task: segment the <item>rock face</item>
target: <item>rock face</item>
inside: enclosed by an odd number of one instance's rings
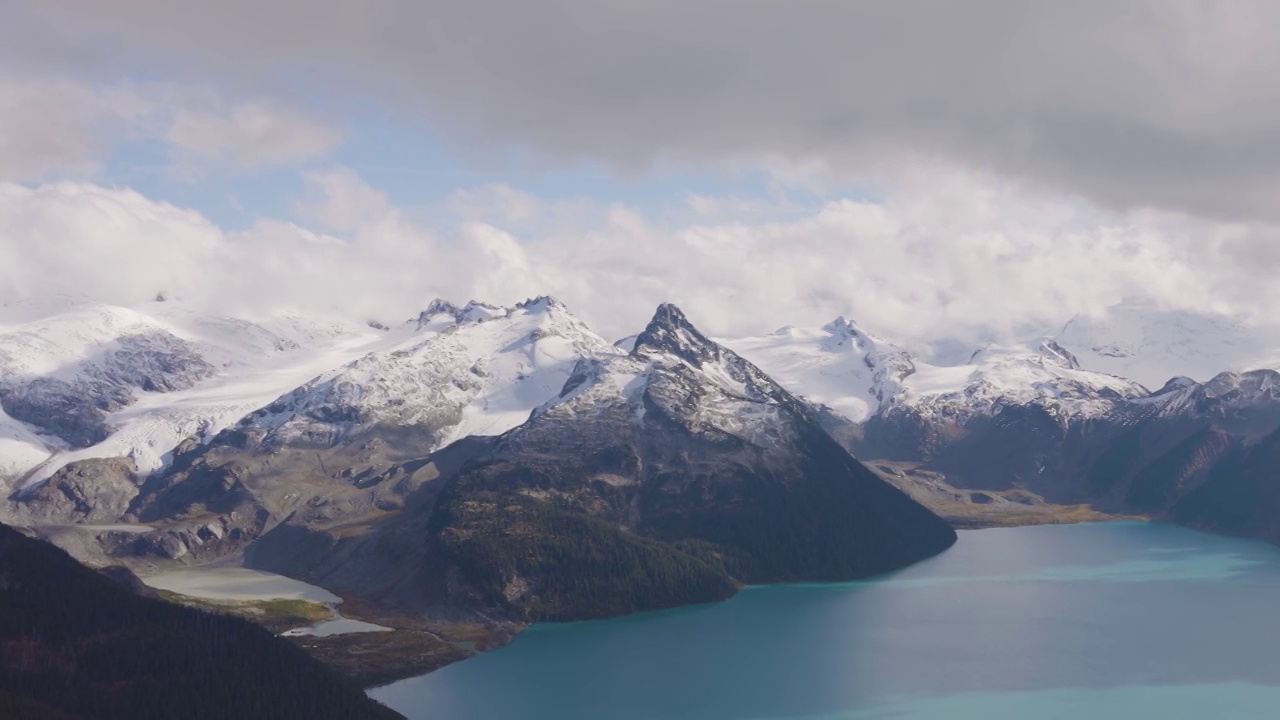
[[[115,523],[125,514],[138,491],[139,479],[136,465],[128,458],[93,458],[71,463],[61,468],[50,479],[19,499],[10,499],[10,516],[36,522]]]
[[[445,601],[483,607],[494,614],[522,619],[563,619],[593,617],[724,597],[739,583],[848,580],[899,568],[947,548],[956,538],[951,528],[859,464],[824,432],[814,411],[739,356],[706,338],[672,305],[662,305],[629,354],[582,359],[558,397],[536,411],[530,421],[501,437],[488,456],[464,469],[442,494],[430,523],[431,552],[444,569],[437,591]]]

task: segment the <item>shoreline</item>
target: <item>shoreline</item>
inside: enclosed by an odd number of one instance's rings
[[[929,507],[956,530],[974,530],[1055,525],[1149,521],[1146,517],[1118,515],[1098,512],[1083,506],[1066,506],[1044,505],[1035,510],[1025,513],[995,511],[984,514],[970,514],[954,515]],[[555,622],[539,622],[524,624],[511,623],[512,631],[508,637],[462,656],[446,660],[440,664],[421,671],[395,676],[393,672],[385,675],[386,679],[369,685],[361,684],[365,690],[369,691],[411,678],[423,676],[447,666],[504,646],[514,640],[526,630],[539,625],[551,625],[578,622],[608,621],[617,618],[601,618],[586,620]],[[754,588],[813,584],[799,582],[768,585],[743,585],[738,591]],[[731,598],[714,602],[649,610],[640,612],[662,612],[726,601]],[[864,582],[875,577],[845,582]]]
[[[235,615],[256,622],[349,678],[366,692],[400,681],[428,674],[447,666],[505,646],[529,628],[543,623],[443,621],[401,611],[358,597],[342,598],[336,603],[318,603],[327,611],[340,604],[345,618],[390,629],[378,632],[353,632],[325,636],[287,633],[303,617],[319,622],[330,617],[309,616],[296,600],[285,606],[276,601],[202,597],[169,591],[163,594],[171,601]],[[1008,503],[940,503],[934,495],[925,506],[957,530],[976,530],[998,528],[1143,520],[1148,518],[1101,513],[1086,506]],[[291,583],[299,582],[280,575]]]

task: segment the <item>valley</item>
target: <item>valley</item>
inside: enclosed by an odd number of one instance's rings
[[[884,479],[958,529],[975,529],[1003,527],[1144,520],[1141,516],[1116,514],[1099,511],[1087,503],[1069,505],[1048,503],[1041,497],[1025,489],[1001,490],[970,490],[953,487],[940,473],[920,469],[919,464],[888,461],[870,462],[866,464]]]

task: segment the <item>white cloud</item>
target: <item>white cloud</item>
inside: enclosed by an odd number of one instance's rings
[[[306,220],[318,224],[321,228],[337,232],[349,232],[392,214],[393,210],[386,194],[366,184],[353,169],[343,167],[336,167],[325,170],[308,172],[303,175],[306,197],[293,205],[294,213]]]
[[[0,180],[35,181],[56,176],[91,179],[120,146],[132,140],[158,140],[167,148],[176,176],[194,177],[211,164],[238,170],[297,163],[326,156],[342,141],[342,132],[297,107],[274,101],[254,99],[232,102],[207,89],[166,83],[124,83],[99,84],[58,76],[0,73]]]
[[[676,220],[620,205],[588,208],[570,218],[550,204],[533,213],[535,223],[480,221],[460,211],[432,217],[431,226],[451,228],[442,235],[430,230],[347,169],[312,175],[308,223],[343,232],[341,238],[280,221],[264,221],[242,232],[226,233],[196,213],[149,200],[133,192],[72,183],[0,187],[0,301],[56,292],[86,293],[109,302],[137,302],[164,290],[209,308],[256,312],[290,308],[394,321],[410,315],[433,296],[510,303],[544,292],[557,295],[603,333],[620,336],[638,331],[658,302],[675,301],[710,332],[728,335],[766,332],[785,324],[820,324],[839,314],[851,315],[869,329],[906,342],[995,339],[1033,327],[1051,327],[1077,312],[1096,312],[1127,297],[1142,296],[1171,307],[1235,313],[1270,322],[1265,311],[1280,302],[1280,289],[1272,282],[1280,257],[1273,249],[1280,232],[1266,226],[1211,223],[1165,213],[1107,214],[1077,199],[1054,197],[980,175],[932,168],[896,186],[883,202],[838,198],[798,217],[790,205],[774,221]]]
[[[21,180],[39,179],[57,172],[81,176],[95,173],[121,138],[129,134],[131,122],[150,111],[152,104],[127,87],[94,87],[65,79],[42,77],[18,79],[0,75],[0,179]]]
[[[276,102],[257,100],[227,106],[215,97],[208,96],[196,102],[187,102],[175,110],[164,138],[180,152],[198,161],[228,163],[240,169],[292,164],[325,156],[337,147],[342,139],[342,132],[296,108]]]

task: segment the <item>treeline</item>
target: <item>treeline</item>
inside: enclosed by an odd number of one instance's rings
[[[61,550],[0,525],[0,718],[127,718],[134,720],[181,718],[193,720],[234,718],[277,719],[397,718],[401,716],[367,698],[360,690],[298,648],[247,621],[140,597],[109,579],[82,566]]]
[[[723,570],[662,542],[629,534],[606,522],[529,499],[505,498],[483,510],[472,501],[444,505],[436,518],[440,524],[453,526],[441,535],[447,557],[489,605],[499,607],[521,619],[553,621],[608,617],[649,609],[726,599],[736,591],[736,584]]]
[[[428,529],[430,541],[440,549],[446,576],[455,569],[466,584],[449,589],[453,602],[479,600],[486,611],[525,621],[579,620],[723,599],[745,584],[849,581],[896,570],[951,546],[957,536],[944,522],[853,459],[816,425],[799,425],[788,463],[744,463],[678,431],[658,437],[648,446],[584,454],[552,448],[477,464],[457,477],[442,494]],[[629,473],[633,482],[616,485],[595,480],[601,473]],[[644,461],[622,468],[612,456],[643,457]]]

